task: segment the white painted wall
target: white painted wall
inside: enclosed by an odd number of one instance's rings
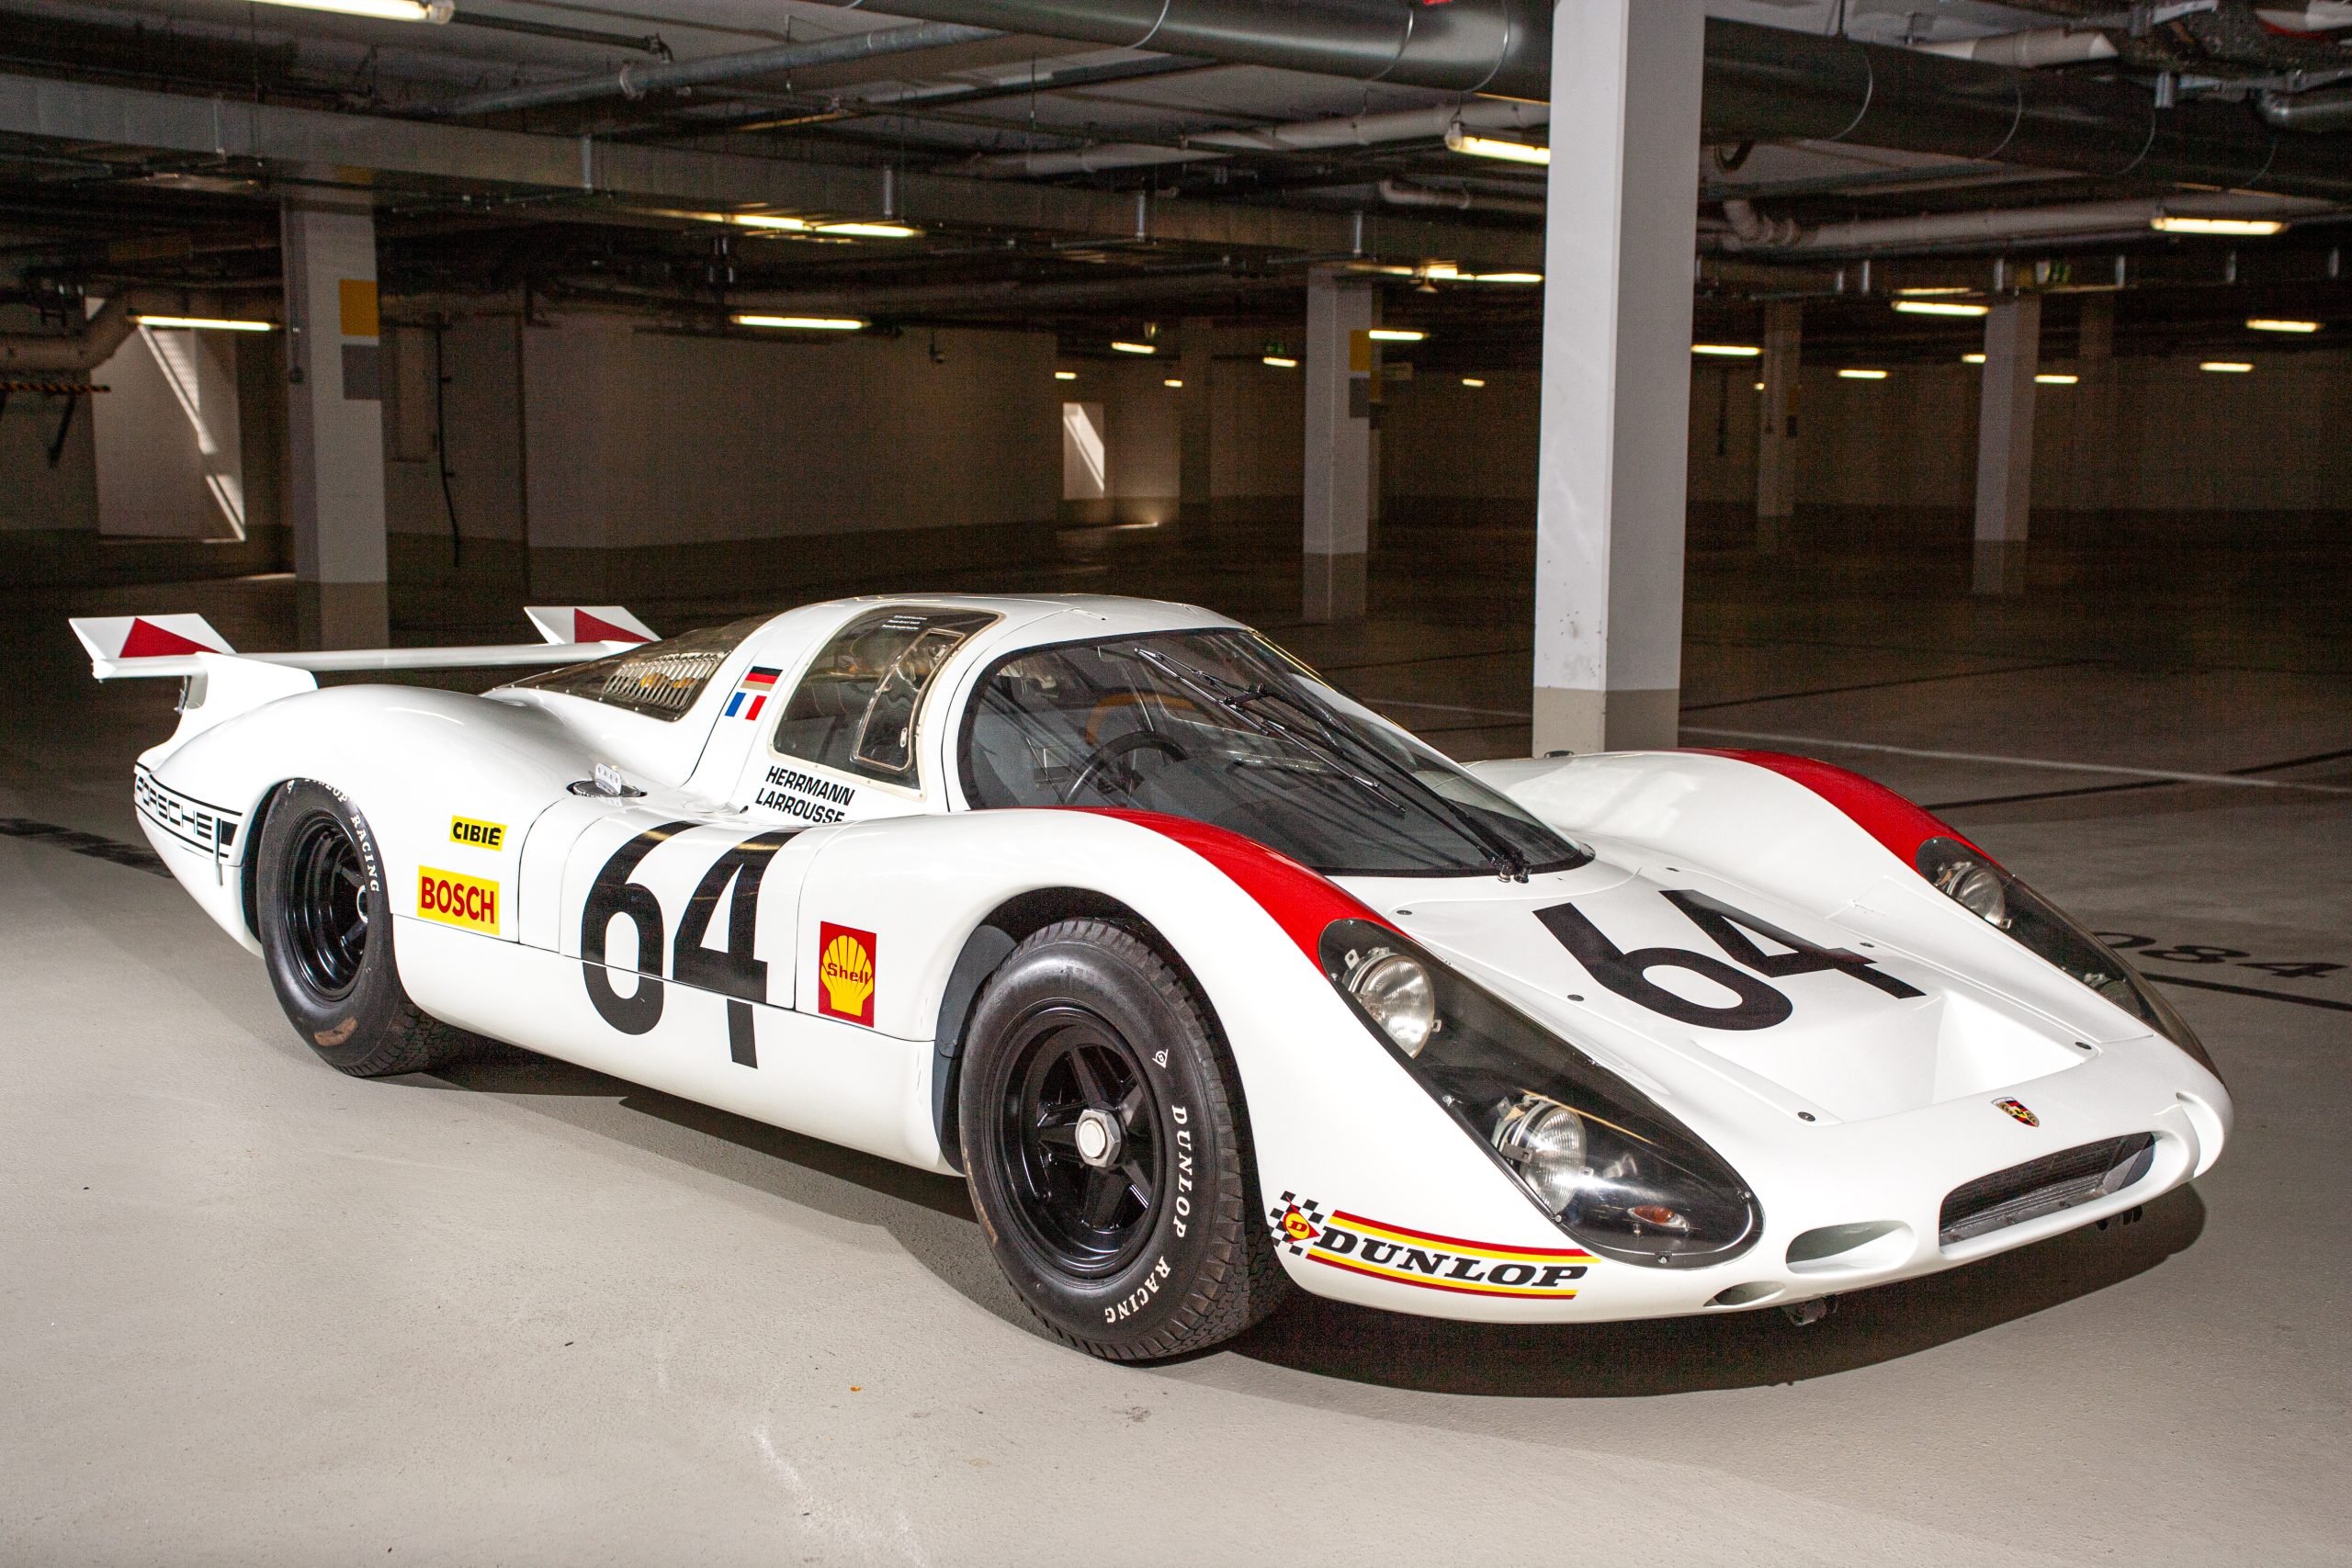
[[[93,420],[98,533],[107,536],[205,539],[242,537],[245,513],[235,339],[226,333],[137,327],[90,379],[110,390],[93,396],[80,416]],[[24,402],[37,407],[42,400],[28,396]]]

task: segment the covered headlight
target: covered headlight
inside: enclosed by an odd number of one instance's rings
[[[2123,958],[2087,930],[1972,846],[1947,836],[1924,840],[1916,853],[1916,867],[1933,886],[2032,952],[2171,1041],[2218,1077],[2218,1070],[2190,1026]]]
[[[1418,1055],[1435,1029],[1437,1017],[1434,992],[1427,967],[1410,954],[1377,944],[1344,954],[1346,989],[1391,1042],[1409,1055]]]
[[[1569,1043],[1389,931],[1368,921],[1344,920],[1327,928],[1320,947],[1326,972],[1375,1035],[1539,1206],[1581,1245],[1601,1257],[1656,1267],[1698,1267],[1735,1258],[1754,1245],[1763,1219],[1752,1193],[1720,1156],[1646,1097]],[[1427,998],[1428,1011],[1377,1013],[1371,995]],[[1402,960],[1411,964],[1412,984],[1370,974],[1375,964]]]

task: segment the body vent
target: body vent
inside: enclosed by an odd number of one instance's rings
[[[1939,1243],[1946,1247],[2117,1192],[2144,1176],[2154,1160],[2154,1136],[2143,1132],[2071,1148],[1976,1179],[1952,1190],[1943,1202],[1939,1217]]]

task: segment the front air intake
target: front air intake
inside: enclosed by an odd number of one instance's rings
[[[2141,1133],[2074,1147],[1976,1179],[1952,1190],[1943,1201],[1939,1217],[1939,1244],[1946,1247],[2118,1192],[2144,1176],[2154,1161],[2154,1135]]]

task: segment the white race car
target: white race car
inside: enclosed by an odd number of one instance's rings
[[[1456,766],[1247,628],[1202,609],[1121,598],[940,596],[825,603],[661,640],[616,606],[533,610],[548,647],[238,656],[196,615],[76,621],[100,673],[186,676],[180,728],[137,765],[137,811],[177,880],[233,939],[262,957],[293,1025],[331,1066],[361,1077],[428,1069],[478,1033],[927,1170],[964,1173],[996,1258],[1039,1318],[1072,1345],[1114,1359],[1168,1357],[1227,1339],[1271,1311],[1289,1285],[1388,1310],[1497,1322],[1578,1322],[1787,1306],[1802,1319],[1835,1293],[1932,1272],[2120,1216],[2210,1168],[2231,1131],[2232,1102],[2195,1035],[2123,961],[1950,827],[1866,779],[1791,756],[1697,751],[1605,754]],[[481,697],[410,685],[315,685],[313,670],[560,662]]]

